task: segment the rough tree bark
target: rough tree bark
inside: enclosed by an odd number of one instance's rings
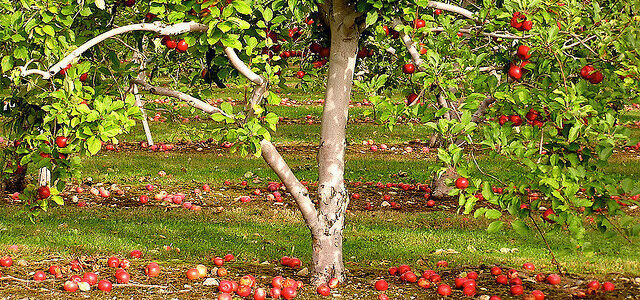
[[[317,159],[319,170],[318,192],[319,196],[319,230],[312,230],[312,247],[313,273],[312,284],[317,285],[327,282],[330,278],[335,277],[342,281],[344,277],[344,268],[342,251],[343,231],[345,220],[345,214],[349,201],[349,197],[344,182],[344,157],[346,145],[346,128],[348,116],[348,107],[351,95],[360,31],[359,24],[355,21],[360,15],[355,12],[354,8],[342,0],[334,0],[330,7],[320,7],[325,13],[331,32],[331,50],[329,64],[328,78],[322,117],[322,123],[320,147]]]

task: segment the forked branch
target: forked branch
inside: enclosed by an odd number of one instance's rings
[[[214,114],[218,113],[226,117],[233,119],[233,115],[232,117],[220,109],[190,95],[177,91],[161,87],[153,86],[141,79],[133,79],[130,83],[138,85],[138,87],[153,94],[163,96],[172,97],[186,102],[193,107],[199,109],[204,112],[210,114]]]
[[[163,35],[176,35],[188,32],[204,32],[208,29],[207,25],[194,22],[188,22],[171,25],[163,24],[159,22],[147,23],[133,24],[113,29],[95,37],[82,45],[73,51],[60,61],[45,71],[37,69],[31,69],[27,70],[25,66],[20,68],[21,70],[21,76],[24,77],[34,74],[41,75],[43,79],[49,79],[74,61],[82,54],[92,47],[105,40],[127,32],[140,31],[154,32]]]

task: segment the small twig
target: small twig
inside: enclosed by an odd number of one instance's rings
[[[607,217],[604,213],[600,212],[600,216],[601,214],[612,226],[613,224],[614,229],[621,235],[631,244],[633,244],[633,243],[623,231]]]
[[[540,163],[542,156],[541,157],[543,150],[543,142],[544,132],[541,132],[541,136],[539,148],[539,155],[540,155],[537,161],[538,165]]]
[[[541,237],[548,249],[550,254],[551,254],[552,258],[551,262],[555,265],[558,271],[562,276],[563,273],[561,267],[555,256],[553,251],[550,246],[543,232],[538,225],[534,218],[529,213],[529,218],[530,218]]]
[[[482,170],[477,161],[474,152],[476,151],[472,150],[471,152],[472,158],[478,171],[484,175],[490,177],[495,180],[497,181],[504,186],[506,186],[506,184],[498,178],[495,176],[485,172],[485,171]],[[470,138],[469,134],[468,137]]]
[[[32,281],[19,278],[14,277],[9,275],[7,275],[3,277],[0,277],[0,280],[12,280],[26,283],[30,283]]]
[[[114,284],[114,287],[135,287],[150,288],[154,288],[167,289],[167,286],[156,285],[152,285],[135,283],[128,283],[126,284]]]

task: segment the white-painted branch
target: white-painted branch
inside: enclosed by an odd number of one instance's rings
[[[144,90],[148,91],[153,94],[158,95],[176,98],[186,102],[193,107],[199,109],[204,112],[210,114],[214,114],[218,113],[226,117],[234,119],[232,118],[234,117],[229,115],[220,109],[190,95],[181,92],[160,87],[156,87],[149,84],[145,81],[137,79],[135,79],[130,82],[137,85]]]
[[[38,178],[39,186],[50,186],[51,184],[51,172],[48,168],[44,167],[39,169],[39,173]]]
[[[163,35],[176,35],[188,32],[204,32],[209,29],[207,25],[194,22],[188,22],[172,25],[168,25],[157,22],[153,23],[147,23],[133,24],[113,29],[95,37],[83,44],[60,61],[51,67],[46,71],[34,69],[27,70],[26,67],[21,67],[21,76],[25,77],[29,75],[36,74],[41,75],[45,79],[49,79],[78,58],[83,53],[100,42],[118,35],[134,31],[143,31],[154,32]]]
[[[294,198],[298,206],[301,211],[306,223],[313,232],[318,229],[318,222],[317,211],[308,194],[308,191],[305,186],[301,184],[289,167],[288,165],[271,142],[263,139],[260,143],[262,151],[261,154],[263,158],[280,179]]]
[[[138,84],[133,84],[132,92],[135,97],[135,105],[139,107],[142,115],[142,121],[143,127],[147,140],[148,146],[153,146],[154,144],[153,138],[149,127],[147,115],[141,97],[139,93]],[[133,57],[134,61],[138,62],[140,65],[139,69],[140,71],[136,79],[144,81],[146,80],[146,73],[145,68],[147,63],[146,59],[142,53],[135,51]]]
[[[427,7],[429,7],[443,10],[456,13],[470,19],[475,19],[474,14],[474,13],[468,10],[458,6],[453,5],[435,1],[430,1],[427,3]]]
[[[265,83],[265,79],[260,76],[252,71],[237,55],[234,49],[229,47],[224,47],[224,51],[232,65],[244,76],[254,83],[254,84],[261,85]]]
[[[420,56],[420,54],[416,47],[416,43],[412,40],[411,36],[407,35],[402,29],[400,32],[400,36],[406,47],[413,61],[413,63],[416,67],[420,67],[423,61]],[[396,17],[393,22],[392,24],[392,28],[394,28],[399,25],[402,24],[402,20],[400,18]]]

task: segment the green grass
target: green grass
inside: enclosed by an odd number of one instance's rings
[[[31,258],[46,257],[52,253],[67,255],[87,254],[108,255],[115,253],[125,254],[132,249],[141,249],[149,255],[148,259],[180,260],[190,263],[205,262],[208,255],[221,255],[232,252],[245,263],[255,263],[267,260],[274,261],[285,255],[298,256],[308,264],[311,256],[310,236],[298,213],[285,209],[279,210],[250,206],[246,208],[237,208],[218,214],[208,211],[197,213],[185,213],[181,210],[165,211],[159,208],[120,209],[100,208],[88,209],[56,208],[43,215],[40,221],[33,223],[23,216],[16,213],[16,207],[3,207],[4,214],[0,215],[0,244],[19,244],[24,246],[23,255]],[[423,258],[432,268],[435,261],[445,259],[457,265],[501,264],[516,267],[527,261],[533,262],[543,271],[552,271],[545,244],[535,235],[521,236],[509,231],[493,234],[486,233],[484,221],[466,220],[459,216],[441,212],[413,213],[381,212],[350,213],[345,233],[345,260],[356,267],[373,265],[382,268],[391,264],[411,263]],[[564,233],[549,233],[549,241],[557,256],[570,273],[599,274],[614,272],[640,274],[640,254],[637,250],[637,238],[632,246],[619,237],[604,240],[599,233],[589,231],[586,239],[591,245],[588,252],[579,252]],[[459,254],[434,255],[436,249],[455,249]],[[164,245],[181,248],[181,253],[162,251]],[[503,254],[499,250],[506,247],[519,249],[515,253]]]

